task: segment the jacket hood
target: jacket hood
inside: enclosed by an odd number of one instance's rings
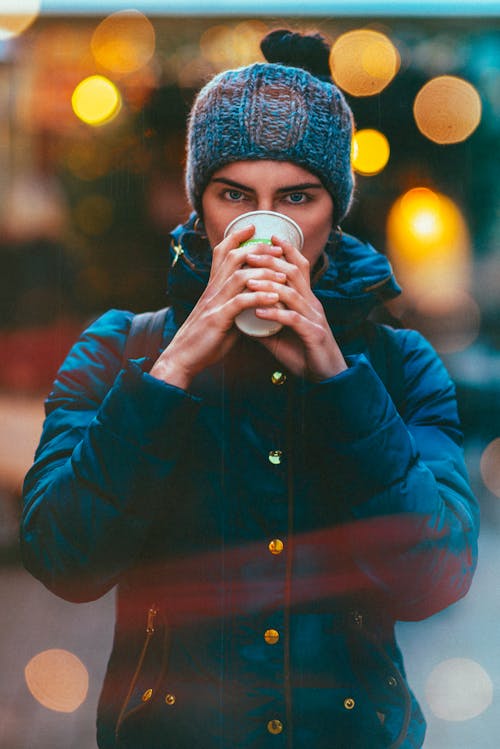
[[[322,261],[324,266],[316,272],[312,290],[323,305],[330,323],[337,334],[343,335],[363,322],[375,307],[399,295],[401,290],[394,277],[391,265],[387,257],[374,249],[371,245],[343,233],[334,246],[327,245]],[[192,214],[186,223],[178,226],[171,233],[170,251],[171,263],[168,280],[168,294],[169,302],[183,317],[190,312],[206,286],[210,274],[211,252],[207,239],[195,230],[196,214]]]

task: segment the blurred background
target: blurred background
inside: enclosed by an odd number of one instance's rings
[[[140,311],[164,305],[169,230],[189,214],[182,187],[185,121],[195,91],[216,71],[260,60],[259,39],[273,27],[320,31],[332,41],[331,71],[355,113],[356,129],[352,158],[358,181],[354,206],[343,227],[387,253],[405,290],[389,311],[405,325],[420,329],[437,348],[456,382],[470,476],[482,508],[481,560],[472,590],[465,599],[425,622],[397,625],[410,677],[429,724],[426,749],[497,749],[500,724],[500,603],[498,530],[500,525],[500,255],[499,241],[500,27],[496,3],[447,3],[381,2],[321,3],[268,2],[256,15],[241,3],[181,3],[139,2],[135,10],[121,11],[119,2],[81,3],[0,0],[0,443],[0,745],[6,749],[95,749],[94,716],[113,626],[113,594],[91,604],[69,605],[49,594],[21,568],[16,542],[22,477],[31,462],[41,427],[44,397],[69,346],[89,321],[111,306]]]

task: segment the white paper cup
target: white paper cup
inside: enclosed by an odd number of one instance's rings
[[[271,236],[275,235],[287,241],[299,250],[302,250],[304,240],[302,231],[297,223],[285,215],[271,211],[260,210],[245,213],[232,220],[225,230],[224,237],[251,224],[255,225],[255,234],[240,246],[245,246],[259,243],[272,244]],[[280,331],[283,325],[274,321],[258,318],[253,309],[246,309],[235,318],[235,324],[241,332],[254,337],[268,337]]]

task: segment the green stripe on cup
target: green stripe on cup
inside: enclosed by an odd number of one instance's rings
[[[269,238],[256,238],[254,237],[242,243],[240,246],[244,246],[253,244],[262,243],[270,245],[272,245],[272,240]]]

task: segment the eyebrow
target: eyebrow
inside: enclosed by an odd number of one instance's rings
[[[314,188],[321,188],[324,186],[319,182],[307,182],[299,184],[286,186],[287,187],[278,188],[277,193],[284,193],[304,190]],[[219,178],[212,178],[211,182],[224,184],[247,192],[256,192],[253,188],[237,182],[228,178],[221,177]]]

